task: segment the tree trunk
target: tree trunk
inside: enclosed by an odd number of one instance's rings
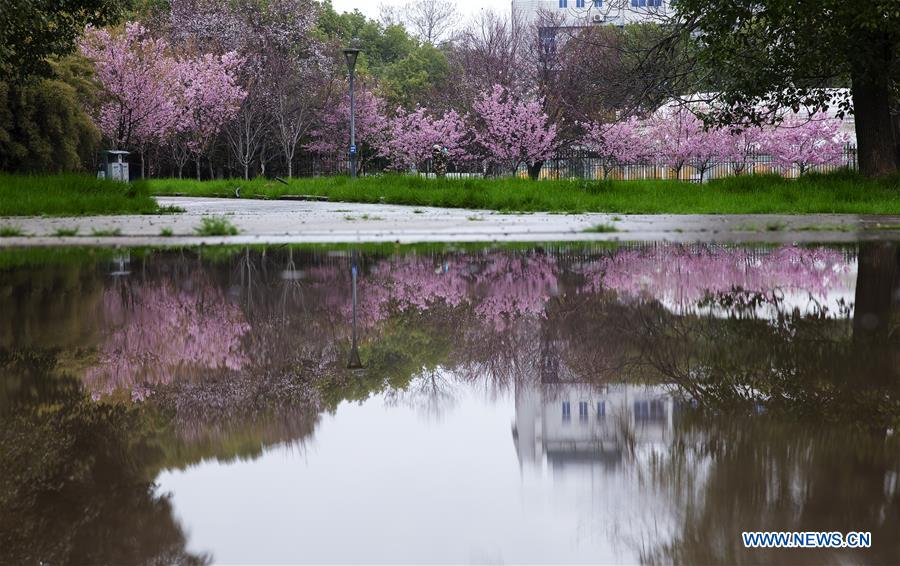
[[[531,180],[538,180],[540,173],[544,163],[543,161],[537,161],[531,164],[527,164],[528,175]]]
[[[288,178],[292,178],[292,170],[293,172],[292,165],[292,159],[287,159],[287,176]]]
[[[245,180],[249,180],[249,162],[244,162],[244,178]]]
[[[198,156],[195,161],[196,167],[196,171],[197,181],[201,181],[201,164],[200,157]]]
[[[898,173],[898,152],[891,121],[890,109],[891,93],[887,69],[891,68],[887,66],[878,71],[878,77],[871,73],[862,76],[859,72],[853,74],[852,95],[855,119],[859,167],[861,174],[867,177],[880,177]]]

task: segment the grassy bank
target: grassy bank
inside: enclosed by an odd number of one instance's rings
[[[91,176],[70,174],[42,176],[28,176],[0,174],[0,216],[73,216],[115,214],[145,214],[161,212],[145,182],[128,185],[97,179]]]
[[[214,196],[233,196],[239,186],[241,198],[271,198],[289,195],[325,196],[333,201],[362,202],[517,211],[644,213],[648,214],[669,213],[679,214],[694,213],[829,213],[900,214],[900,178],[873,181],[846,171],[827,175],[810,175],[798,180],[787,180],[777,176],[738,177],[718,180],[703,185],[673,181],[531,181],[520,179],[497,179],[433,180],[410,176],[386,176],[361,178],[354,181],[344,177],[332,177],[293,179],[287,185],[267,179],[207,181],[167,179],[149,181],[150,190],[157,195]]]

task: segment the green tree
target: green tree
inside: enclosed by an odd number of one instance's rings
[[[335,11],[330,1],[325,1],[321,7],[317,29],[324,37],[342,46],[353,44],[363,50],[358,65],[358,71],[365,73],[370,73],[376,78],[380,78],[386,67],[403,59],[416,49],[418,44],[401,25],[384,26],[375,21],[368,19],[359,11],[339,13]]]
[[[427,100],[436,92],[440,92],[445,88],[449,73],[449,65],[446,55],[440,50],[429,44],[423,44],[402,59],[390,65],[385,68],[382,83],[382,91],[391,108],[400,105],[410,110],[418,104],[425,105]]]
[[[118,2],[114,0],[4,0],[0,16],[0,80],[23,79],[33,75],[49,75],[52,70],[47,60],[69,54],[74,50],[77,41],[86,25],[100,26],[117,21],[129,2]]]
[[[724,3],[711,0],[678,0],[677,9],[681,20],[680,31],[687,32],[698,40],[701,68],[714,70],[715,84],[721,92],[723,107],[714,117],[717,121],[734,123],[748,117],[755,121],[765,120],[765,105],[820,110],[836,106],[844,113],[855,113],[861,172],[869,176],[881,176],[896,173],[900,158],[892,125],[891,106],[897,103],[897,87],[900,76],[900,4],[895,0],[869,0],[865,2],[847,2],[843,0],[736,0]],[[822,88],[850,85],[849,96]]]
[[[61,60],[48,63],[55,74],[52,78],[34,78],[23,81],[0,82],[0,170],[19,172],[58,172],[82,170],[90,163],[100,141],[100,134],[84,109],[91,107],[96,95],[96,86],[90,81],[91,73],[90,66],[82,57],[72,55]]]

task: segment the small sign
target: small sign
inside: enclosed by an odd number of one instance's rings
[[[355,145],[351,145],[350,148],[350,154],[352,155],[356,155],[357,153],[357,146]]]

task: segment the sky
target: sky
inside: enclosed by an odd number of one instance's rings
[[[332,4],[338,12],[351,11],[354,9],[358,9],[370,18],[377,19],[379,14],[379,6],[383,4],[402,5],[406,3],[404,0],[332,0]],[[507,0],[488,2],[484,0],[457,0],[455,2],[461,13],[468,17],[474,14],[483,8],[489,7],[494,11],[500,13],[505,13],[510,11],[511,2]]]

